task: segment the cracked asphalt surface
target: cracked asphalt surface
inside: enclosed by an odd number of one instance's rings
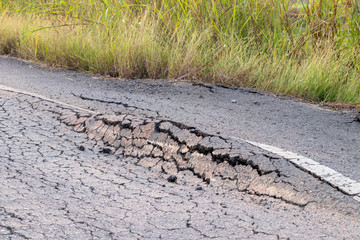
[[[31,64],[12,58],[0,57],[0,84],[39,94],[71,104],[75,102],[77,106],[91,109],[104,113],[140,113],[148,116],[171,120],[195,127],[205,132],[218,133],[224,136],[232,136],[271,145],[309,157],[324,165],[329,167],[356,181],[360,182],[360,123],[354,120],[358,112],[335,112],[327,111],[305,104],[272,96],[268,94],[259,94],[246,89],[229,89],[213,86],[205,86],[183,82],[172,82],[160,80],[132,80],[104,79],[96,76],[61,70],[56,70]]]
[[[296,167],[284,159],[231,136],[249,136],[259,130],[244,131],[244,125],[231,125],[242,121],[242,109],[253,105],[280,104],[278,115],[272,117],[266,113],[264,117],[271,122],[280,119],[286,111],[280,107],[288,104],[303,113],[317,115],[336,129],[332,133],[318,130],[327,137],[335,133],[356,138],[358,123],[351,121],[353,113],[331,113],[294,102],[238,90],[225,89],[212,86],[196,86],[186,83],[105,80],[93,79],[88,75],[59,70],[43,69],[14,59],[0,58],[0,83],[20,89],[36,92],[86,109],[94,110],[100,114],[22,94],[0,90],[0,239],[224,239],[360,239],[360,213],[359,202]],[[351,159],[358,152],[357,139],[352,139],[343,155],[349,165],[339,169],[357,179],[357,158]],[[314,144],[312,151],[336,166],[340,164],[325,158],[330,152]],[[241,93],[248,99],[239,105],[225,102]],[[269,134],[278,129],[289,130],[296,120],[282,129],[284,122],[280,121],[277,127],[269,127]],[[342,142],[336,140],[331,144],[335,152],[344,146]],[[208,106],[207,110],[198,112],[209,100],[214,101],[214,106]],[[21,80],[22,71],[28,69],[29,73],[25,79]],[[244,124],[251,129],[258,120],[253,123],[248,120]],[[309,124],[301,127],[309,132],[313,127]],[[16,67],[20,75],[9,74]],[[223,111],[235,114],[220,117]],[[216,113],[212,107],[220,107]],[[238,119],[232,120],[238,112]],[[295,132],[290,131],[286,138]]]
[[[36,98],[8,92],[0,91],[0,183],[0,239],[185,239],[359,239],[360,223],[356,210],[340,211],[335,208],[303,208],[271,197],[252,195],[207,183],[188,170],[178,172],[176,183],[168,181],[169,175],[159,169],[140,166],[138,158],[134,158],[104,153],[104,146],[93,140],[89,140],[86,134],[76,132],[58,120],[60,113],[70,110]]]

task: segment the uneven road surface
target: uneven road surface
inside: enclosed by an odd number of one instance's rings
[[[239,90],[196,86],[186,83],[106,80],[72,72],[42,68],[10,58],[0,58],[0,84],[18,89],[20,91],[0,90],[0,239],[236,239],[360,239],[360,203],[351,195],[344,193],[297,167],[282,157],[255,147],[240,139],[246,139],[273,145],[305,155],[302,149],[312,158],[359,182],[359,124],[352,121],[355,114],[324,111],[307,105]],[[297,126],[304,131],[305,141],[295,135],[298,118],[303,118],[304,124]],[[322,136],[318,143],[304,144],[312,131],[312,136]],[[295,119],[285,124],[284,111]],[[320,125],[304,121],[311,117]],[[267,126],[257,126],[266,120],[271,124]],[[332,124],[333,130],[319,123]],[[262,106],[263,111],[257,112],[253,109]],[[329,158],[337,154],[345,158]],[[323,134],[334,137],[326,140]],[[34,93],[25,95],[21,90]]]
[[[101,112],[141,113],[146,115],[175,121],[207,131],[240,138],[271,145],[309,157],[331,168],[356,181],[360,182],[360,122],[354,122],[356,113],[330,112],[305,104],[272,96],[249,92],[248,90],[235,90],[212,86],[208,87],[194,86],[190,83],[180,82],[153,81],[98,79],[94,76],[67,71],[42,68],[15,59],[0,57],[0,84],[19,89],[40,94],[64,102]]]

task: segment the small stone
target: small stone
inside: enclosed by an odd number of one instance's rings
[[[175,182],[177,181],[177,177],[173,175],[169,176],[167,180],[168,180],[168,182],[176,183]]]
[[[156,147],[155,146],[151,153],[153,157],[162,157],[163,155],[163,153],[160,148]]]
[[[199,186],[198,187],[197,186],[195,190],[197,191],[200,191],[204,189],[200,186]]]
[[[78,145],[78,150],[83,151],[85,150],[85,147],[81,145],[79,147]]]
[[[180,149],[180,153],[185,154],[189,151],[189,149],[186,145],[182,145]]]
[[[233,99],[230,101],[233,103],[237,103],[237,100]]]
[[[103,148],[100,152],[100,153],[111,154],[112,152],[112,150],[108,148]]]

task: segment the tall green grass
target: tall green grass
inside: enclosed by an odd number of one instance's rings
[[[46,62],[51,65],[93,72],[115,77],[134,78],[166,78],[194,80],[229,86],[255,87],[277,92],[295,95],[319,101],[336,102],[360,102],[359,54],[360,34],[360,0],[316,0],[312,1],[268,0],[92,0],[85,1],[77,0],[30,0],[26,1],[14,0],[0,0],[0,53]]]

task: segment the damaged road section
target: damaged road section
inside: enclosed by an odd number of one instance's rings
[[[87,111],[25,95],[0,91],[0,239],[235,239],[357,239],[360,230],[358,208],[350,198],[283,161],[242,142],[232,141],[200,132],[195,129],[171,122],[158,121],[131,115],[117,116],[107,116],[93,115]],[[309,199],[306,205],[282,200],[279,190],[283,186]],[[225,157],[223,151],[242,150],[238,155],[251,162],[242,163],[229,154]],[[175,157],[175,153],[182,156],[184,164],[182,170]],[[265,187],[279,192],[278,196],[267,193]],[[182,139],[176,131],[187,132]],[[207,165],[216,167],[211,171],[205,171]],[[121,141],[127,141],[128,147],[121,145]],[[134,155],[137,150],[137,157],[123,157]],[[198,137],[191,142],[189,137]],[[63,125],[58,119],[69,124]],[[144,145],[138,143],[141,138]]]
[[[310,203],[320,203],[324,206],[342,205],[344,196],[340,193],[329,193],[331,187],[318,180],[313,178],[307,173],[295,167],[283,158],[253,146],[245,141],[230,139],[205,133],[193,128],[179,123],[151,118],[126,114],[122,115],[96,115],[69,111],[59,113],[58,120],[73,128],[75,132],[86,133],[90,140],[95,140],[100,147],[102,153],[137,158],[137,165],[157,170],[175,176],[181,171],[188,170],[211,185],[220,185],[225,188],[255,195],[272,197],[304,208]]]
[[[30,105],[35,109],[51,112],[59,120],[77,132],[87,134],[88,139],[96,141],[101,153],[134,158],[138,159],[137,164],[148,168],[157,170],[175,177],[179,172],[188,170],[211,185],[221,186],[227,189],[236,190],[259,196],[266,196],[281,200],[302,207],[311,207],[316,204],[325,207],[334,207],[342,211],[354,205],[347,202],[354,202],[347,196],[336,191],[328,185],[318,179],[314,179],[307,173],[296,167],[280,155],[257,146],[250,142],[243,140],[212,135],[177,122],[139,115],[125,114],[105,115],[26,92],[19,91],[2,86],[3,90],[31,96],[38,100]],[[359,213],[358,207],[355,203],[354,212]],[[83,151],[83,146],[78,146],[79,151]]]
[[[277,168],[275,163],[283,160],[262,152],[255,153],[249,143],[232,141],[216,136],[207,135],[193,128],[169,121],[160,121],[129,115],[99,116],[95,117],[87,114],[60,114],[59,120],[71,127],[77,132],[85,132],[90,140],[94,140],[103,147],[102,153],[110,153],[127,157],[133,157],[138,159],[137,164],[146,167],[155,168],[170,175],[175,175],[180,171],[189,170],[208,183],[217,183],[226,185],[226,187],[255,194],[271,196],[303,207],[311,200],[308,196],[297,189],[291,184],[284,182],[286,178]]]

